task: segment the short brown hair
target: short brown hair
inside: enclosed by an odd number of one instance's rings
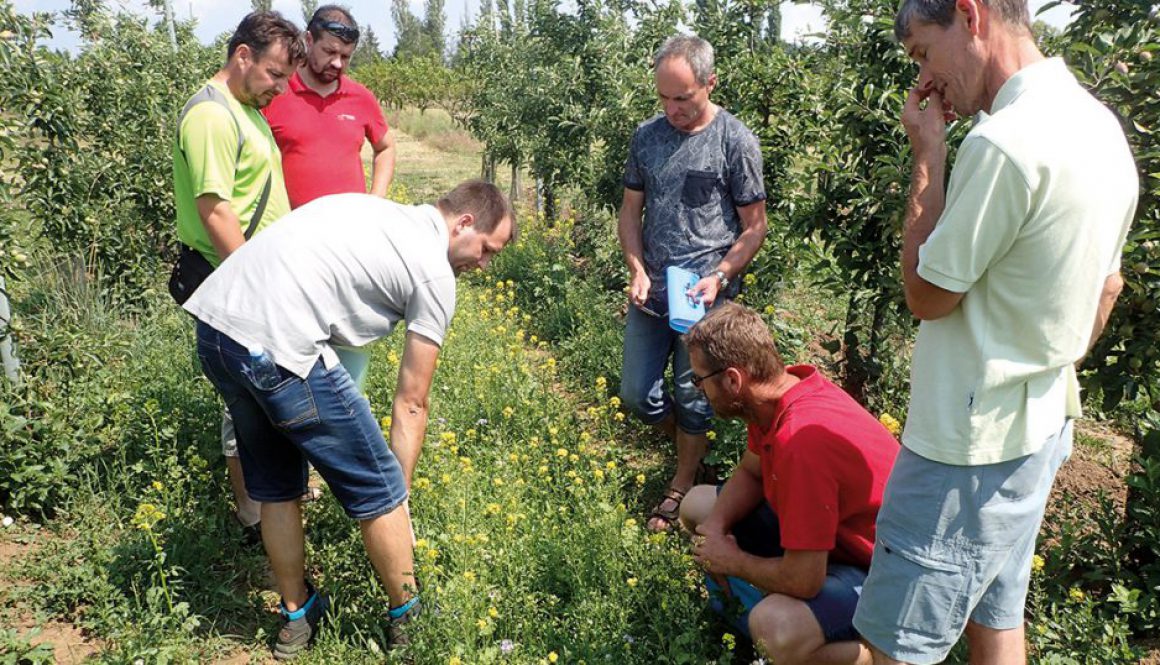
[[[956,0],[902,0],[895,18],[894,33],[900,43],[910,36],[910,25],[913,19],[946,28],[953,23],[956,7]],[[979,0],[985,5],[1004,23],[1030,32],[1031,28],[1030,14],[1027,0]]]
[[[518,227],[512,206],[500,189],[493,184],[482,180],[472,179],[461,183],[437,201],[436,206],[442,213],[455,215],[471,214],[475,217],[474,228],[479,233],[491,233],[505,217],[511,220],[511,234],[509,242],[515,242],[518,235]]]
[[[227,51],[227,60],[231,59],[239,45],[246,44],[254,54],[255,58],[260,60],[268,49],[278,41],[285,45],[290,62],[296,65],[301,64],[305,58],[305,49],[300,30],[291,22],[275,11],[257,11],[249,14],[240,22],[228,44]]]
[[[777,350],[768,326],[754,310],[732,302],[727,302],[711,310],[683,338],[690,352],[693,348],[700,349],[706,360],[714,365],[714,371],[731,367],[744,370],[753,380],[767,382],[778,378],[785,370],[785,366]]]

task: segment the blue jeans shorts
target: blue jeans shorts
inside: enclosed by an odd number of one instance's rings
[[[995,630],[1015,629],[1022,625],[1033,554],[1046,503],[1057,470],[1070,454],[1073,443],[1070,420],[1034,454],[995,464],[972,466],[947,465],[924,458],[902,447],[891,473],[877,521],[877,538],[872,563],[855,619],[856,628],[873,646],[895,659],[920,665],[942,662],[966,628],[968,620]]]
[[[351,519],[364,520],[386,514],[405,501],[408,495],[401,467],[388,446],[367,402],[340,363],[328,371],[319,359],[305,380],[279,367],[282,381],[271,390],[258,389],[249,378],[249,351],[234,340],[201,321],[197,327],[197,351],[204,373],[222,396],[234,422],[247,492],[258,502],[284,502],[298,499],[307,489],[307,461],[315,467]]]
[[[814,598],[804,601],[820,625],[826,642],[857,640],[858,636],[852,622],[866,574],[866,569],[850,565],[831,563],[828,567],[825,581],[821,590]],[[743,520],[735,524],[732,532],[742,550],[754,555],[766,558],[780,556],[785,553],[780,544],[780,531],[778,519],[768,503],[764,502]],[[748,620],[750,611],[767,596],[764,592],[740,578],[727,577],[732,597],[726,596],[714,580],[706,574],[705,578],[711,607],[728,619],[738,631],[750,638]]]
[[[692,383],[692,371],[687,349],[679,333],[670,328],[667,318],[652,316],[629,304],[624,342],[621,391],[620,396],[624,404],[643,422],[650,425],[659,423],[675,410],[677,427],[688,434],[702,434],[708,431],[713,413],[707,399]],[[665,390],[664,375],[671,356],[673,365],[674,388],[672,396]]]

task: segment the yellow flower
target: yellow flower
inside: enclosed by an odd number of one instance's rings
[[[419,490],[424,490],[430,487],[431,483],[429,479],[425,477],[420,477],[415,480],[413,485],[414,489]]]
[[[487,620],[482,618],[477,621],[477,626],[481,631],[487,628],[489,624]]]
[[[501,290],[505,288],[505,282],[501,280],[496,283],[495,287],[497,290]]]
[[[614,419],[618,422],[623,422],[625,419],[625,415],[621,412],[617,411],[614,415]]]
[[[160,481],[153,481],[152,484],[152,488],[155,490],[159,491],[163,490],[164,486]]]
[[[505,482],[502,477],[495,477],[493,480],[493,485],[497,487],[501,487],[504,486]]]
[[[453,444],[457,441],[457,437],[456,432],[446,431],[440,434],[441,441],[449,444]]]
[[[556,663],[558,660],[558,654],[554,651],[553,651],[548,654],[548,659],[550,663]]]
[[[708,430],[705,435],[708,441],[715,441],[717,438],[717,433],[713,430]]]
[[[389,414],[381,419],[381,426],[383,430],[389,431],[391,427],[392,423],[392,418]]]
[[[615,461],[609,461],[605,464],[605,468],[610,471],[615,469],[617,465]]]
[[[598,480],[603,480],[605,473],[600,469],[598,468],[593,471],[593,476]]]
[[[774,305],[767,305],[764,309],[764,313],[769,316],[775,315],[776,311]]]
[[[621,399],[617,396],[613,396],[609,399],[609,403],[614,409],[619,407],[621,404]]]
[[[492,606],[488,610],[488,616],[494,619],[499,617],[499,613],[496,607]]]
[[[893,436],[898,436],[901,431],[901,425],[898,420],[888,413],[884,413],[879,416],[879,421]]]
[[[493,515],[499,514],[503,508],[497,503],[489,503],[487,506],[487,513]]]
[[[514,414],[514,409],[509,406],[503,409],[502,414],[505,419],[510,419]]]
[[[424,538],[421,538],[415,541],[415,548],[420,550],[424,550],[429,548],[430,544],[428,540]]]
[[[756,284],[757,280],[756,276],[752,273],[748,273],[744,275],[743,281],[746,286],[752,286]]]
[[[646,478],[644,474],[638,474],[635,479],[637,485],[639,486],[644,484],[646,480]]]
[[[626,580],[627,585],[631,588],[635,588],[637,586],[638,582],[637,578],[633,577],[631,577]]]
[[[464,579],[465,579],[469,582],[473,582],[477,579],[476,574],[472,571],[465,571],[463,574]]]
[[[624,523],[625,527],[630,529],[635,528],[636,524],[636,520],[632,518],[627,518]]]
[[[1086,596],[1083,590],[1078,587],[1071,587],[1068,593],[1068,598],[1073,601],[1078,603],[1084,601]]]
[[[462,665],[462,660],[457,656],[452,656],[448,661],[448,665]]]
[[[557,449],[556,454],[559,457],[563,458],[568,456],[568,450],[562,447]]]
[[[1032,572],[1038,572],[1042,571],[1045,565],[1045,561],[1041,555],[1035,554],[1032,559]]]

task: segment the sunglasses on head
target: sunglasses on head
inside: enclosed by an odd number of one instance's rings
[[[359,30],[355,28],[336,21],[315,21],[313,25],[333,34],[348,43],[357,42],[359,38]]]

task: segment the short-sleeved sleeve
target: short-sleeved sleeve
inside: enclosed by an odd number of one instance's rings
[[[1008,251],[1017,238],[1031,209],[1031,191],[1024,176],[1003,152],[988,140],[969,136],[960,149],[952,172],[944,210],[933,231],[919,250],[918,274],[931,284],[955,293],[966,293],[991,265]]]
[[[213,194],[224,200],[232,200],[234,193],[238,146],[238,128],[229,111],[217,103],[203,102],[192,107],[185,116],[180,129],[180,145],[189,169],[191,190],[195,198],[207,194]]]
[[[634,133],[630,141],[623,182],[624,187],[636,191],[643,191],[645,187],[644,173],[641,168],[638,154],[640,130],[639,127]]]
[[[727,154],[729,161],[729,185],[731,197],[736,207],[743,207],[766,199],[763,176],[763,160],[758,140],[750,131],[734,132],[730,138],[730,148]]]
[[[817,454],[823,447],[817,438],[818,428],[807,428],[794,435],[794,439],[812,437],[810,441],[790,440],[781,450],[782,459],[777,461],[777,505],[781,507],[778,513],[782,546],[788,550],[832,550],[836,545],[839,520],[839,484],[834,472],[834,465],[827,463],[824,456]]]
[[[407,331],[419,334],[441,346],[455,311],[456,295],[454,277],[429,281],[417,286],[408,301],[404,317],[407,322]]]

